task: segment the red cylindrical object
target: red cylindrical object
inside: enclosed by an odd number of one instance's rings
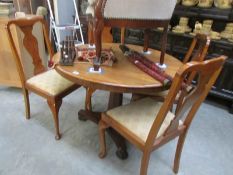
[[[171,83],[171,81],[162,75],[161,75],[158,73],[152,70],[146,66],[138,60],[131,57],[131,58],[128,59],[140,69],[151,76],[155,79],[162,83],[165,86]]]

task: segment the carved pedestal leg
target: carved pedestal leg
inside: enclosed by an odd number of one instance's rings
[[[85,110],[93,111],[92,110],[92,100],[91,102],[92,95],[95,91],[95,90],[88,87],[86,89],[86,97],[85,106]]]
[[[92,111],[92,103],[91,101],[92,95],[95,91],[95,90],[88,87],[86,87],[86,92],[85,107],[85,111]],[[83,116],[81,112],[78,113],[79,120],[84,121],[88,120],[87,119],[84,115]]]
[[[106,130],[110,136],[113,140],[117,147],[116,155],[121,159],[126,159],[128,156],[128,154],[126,150],[126,145],[125,140],[121,135],[111,128],[107,128]],[[99,112],[94,112],[87,110],[80,110],[78,114],[79,114],[79,117],[81,117],[87,120],[91,120],[93,122],[97,124],[99,123],[101,117],[101,113]],[[108,109],[111,109],[118,106],[122,105],[122,99],[123,95],[119,93],[110,93],[109,103],[108,105]],[[101,129],[101,133],[103,132]],[[103,134],[102,137],[103,139]]]
[[[125,139],[117,132],[113,129],[112,128],[108,128],[107,131],[110,136],[116,145],[117,146],[117,150],[116,153],[117,157],[123,160],[128,158],[127,148],[126,146]]]
[[[53,115],[54,121],[56,132],[55,139],[58,140],[62,137],[61,136],[59,129],[59,120],[58,115],[60,107],[62,103],[62,100],[52,101],[54,100],[47,100],[47,102],[51,110]]]
[[[26,117],[26,119],[30,119],[30,106],[29,97],[28,90],[24,88],[23,89],[24,101],[25,105]]]
[[[108,128],[107,131],[108,133],[115,143],[117,147],[116,155],[121,159],[126,159],[128,156],[125,140],[120,134],[111,128]],[[110,95],[108,107],[108,109],[111,109],[118,106],[122,105],[123,94],[119,93],[112,93],[111,91]]]

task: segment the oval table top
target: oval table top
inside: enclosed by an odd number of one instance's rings
[[[127,58],[122,52],[119,47],[119,43],[110,43],[108,44],[103,44],[103,48],[112,48],[113,51],[118,61],[111,66],[100,66],[103,70],[103,74],[92,73],[88,72],[88,69],[93,66],[89,63],[76,63],[72,66],[62,66],[58,64],[55,67],[58,73],[64,77],[80,85],[94,89],[98,89],[105,90],[113,92],[126,93],[152,93],[156,91],[166,90],[161,83],[142,71],[130,62]],[[167,66],[165,70],[166,73],[173,77],[181,65],[184,65],[179,60],[170,55],[166,54],[164,59]],[[145,56],[155,62],[159,62],[160,52],[152,49],[148,50],[152,53]],[[128,47],[142,53],[143,48],[141,46],[131,45],[127,45]],[[59,60],[61,54],[57,53],[54,57],[55,60]]]

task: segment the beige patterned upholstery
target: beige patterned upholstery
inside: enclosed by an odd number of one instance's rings
[[[174,10],[176,4],[176,0],[126,0],[107,0],[104,11],[104,17],[107,18],[128,19],[146,19],[150,20],[159,19],[164,19],[162,20],[170,19]],[[93,17],[94,15],[94,9],[93,4],[94,4],[93,0],[88,0],[89,4],[86,11],[87,14],[92,14]]]
[[[74,85],[74,83],[64,78],[56,72],[57,71],[53,69],[41,74],[39,74],[31,78],[26,81],[26,84],[39,89],[43,91],[47,94],[49,94],[53,96],[55,96],[73,85]]]
[[[126,0],[107,0],[104,11],[104,17],[106,18],[131,19],[150,19],[152,20],[157,19],[161,19],[165,20],[170,19],[174,10],[176,4],[176,0]]]
[[[150,98],[144,98],[144,99],[133,102],[127,105],[121,106],[108,111],[107,110],[107,115],[109,116],[117,122],[119,123],[145,142],[147,138],[153,123],[162,105],[162,103],[157,101]],[[170,112],[169,111],[158,133],[157,137],[161,136],[165,131],[173,118],[174,118],[174,114]]]

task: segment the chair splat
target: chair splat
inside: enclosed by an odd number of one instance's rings
[[[34,67],[34,75],[36,75],[45,71],[46,71],[45,67],[43,65],[40,57],[39,52],[38,42],[34,35],[32,34],[33,26],[25,26],[20,28],[23,33],[24,33],[23,44],[29,53],[31,55]]]

